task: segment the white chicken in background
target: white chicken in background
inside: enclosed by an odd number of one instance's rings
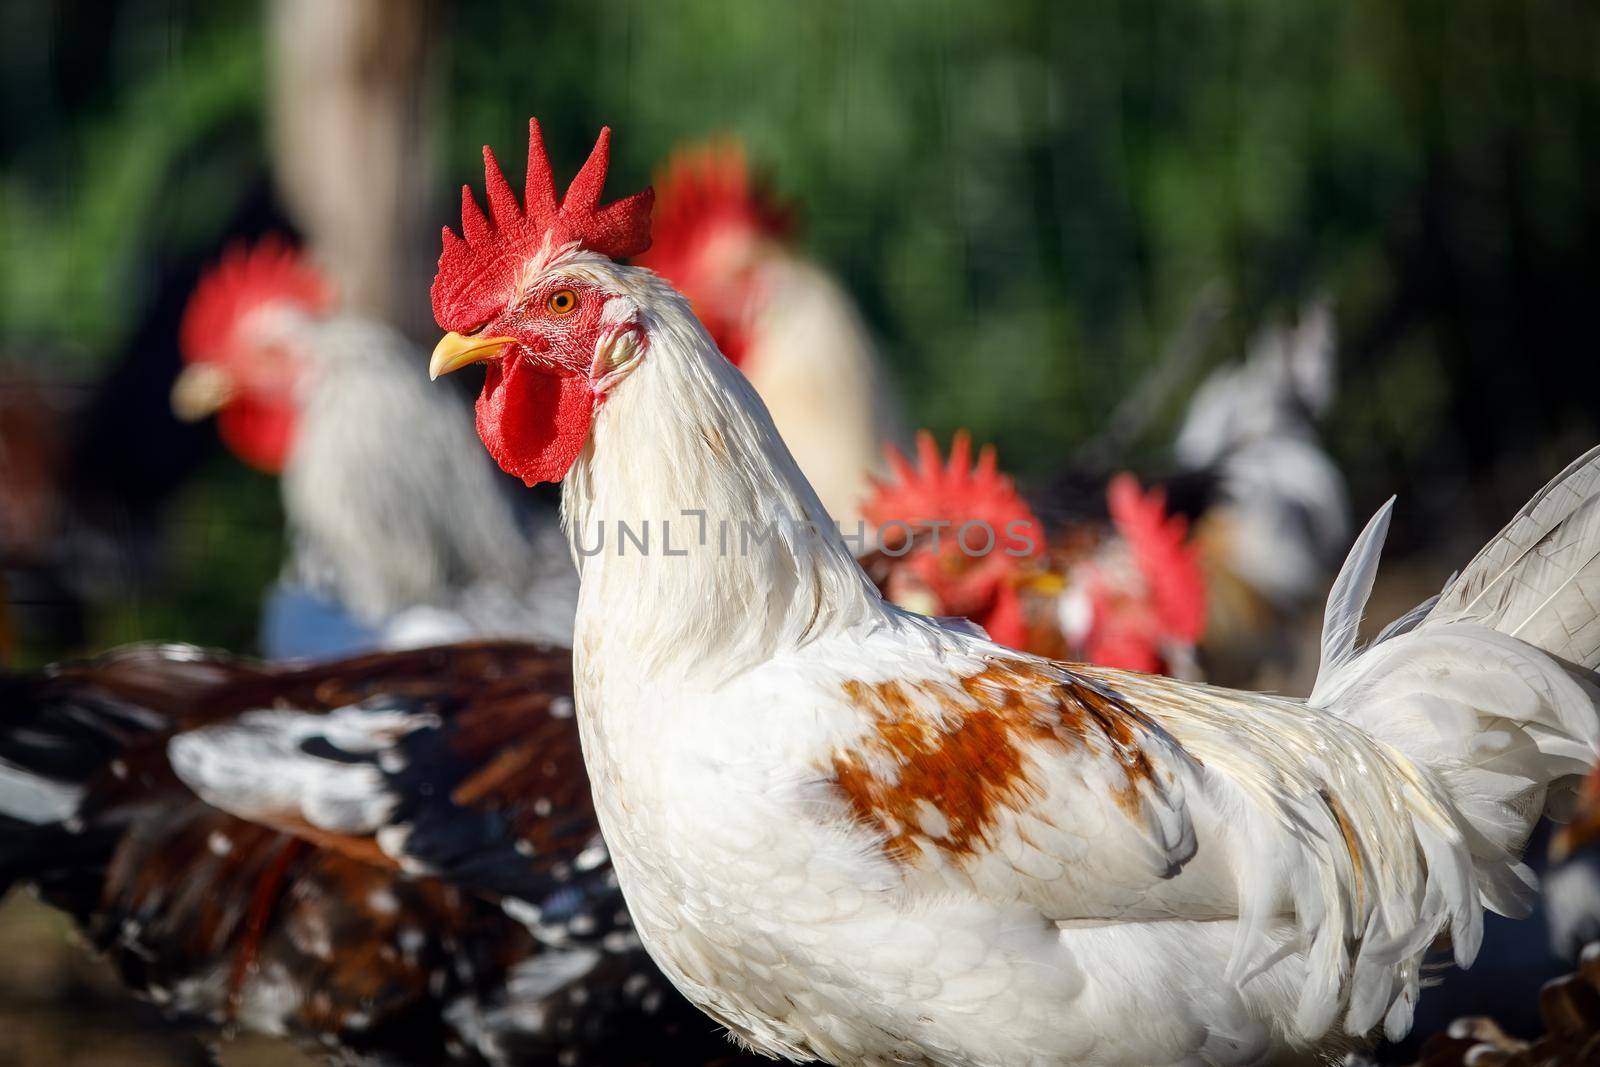
[[[898,407],[869,331],[847,293],[821,267],[802,256],[792,244],[792,218],[749,173],[744,151],[737,141],[728,140],[679,150],[658,176],[651,248],[635,261],[658,272],[690,300],[695,312],[729,360],[741,368],[762,397],[784,441],[832,516],[853,529],[872,473],[881,471],[884,444],[899,436]]]
[[[1360,536],[1329,600],[1319,681],[1307,702],[1031,657],[884,603],[849,553],[748,382],[724,359],[682,298],[653,274],[614,262],[648,246],[649,191],[601,207],[608,133],[560,201],[533,123],[524,209],[485,149],[490,217],[464,197],[462,238],[448,231],[433,291],[434,316],[448,332],[431,357],[433,375],[485,364],[479,433],[501,467],[527,481],[561,480],[568,535],[584,544],[619,522],[672,524],[671,548],[583,555],[574,655],[575,700],[601,826],[642,939],[677,987],[745,1042],[772,1055],[847,1064],[1246,1064],[1333,1053],[1409,1027],[1428,948],[1446,936],[1460,965],[1472,963],[1486,908],[1518,914],[1534,890],[1518,855],[1533,824],[1561,811],[1600,746],[1594,669],[1600,658],[1600,449],[1583,457],[1541,492],[1428,609],[1411,613],[1365,650],[1355,640],[1389,518],[1386,506]]]
[[[1191,402],[1173,448],[1179,465],[1215,476],[1218,500],[1197,519],[1194,534],[1207,568],[1210,614],[1205,651],[1215,676],[1254,677],[1264,661],[1285,661],[1284,625],[1312,606],[1349,539],[1351,520],[1344,478],[1318,438],[1317,423],[1332,403],[1336,386],[1336,330],[1331,308],[1325,301],[1308,304],[1295,324],[1274,324],[1258,334],[1244,363],[1216,370],[1202,385]]]
[[[186,310],[181,337],[186,367],[172,391],[175,413],[190,420],[215,413],[222,441],[244,462],[280,477],[290,545],[284,570],[264,609],[262,648],[272,658],[324,657],[374,648],[413,647],[477,637],[512,637],[570,643],[577,579],[553,508],[513,497],[474,439],[462,404],[447,392],[428,389],[419,372],[425,356],[393,329],[373,319],[338,310],[330,285],[306,259],[281,241],[270,239],[250,248],[235,247],[201,280]]]

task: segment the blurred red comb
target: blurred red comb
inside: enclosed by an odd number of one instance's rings
[[[462,188],[462,236],[445,227],[442,232],[443,247],[432,287],[432,303],[436,320],[443,329],[471,332],[502,307],[515,286],[517,273],[525,261],[544,248],[555,250],[575,242],[582,248],[614,259],[636,256],[650,247],[650,215],[654,192],[649,188],[601,207],[600,200],[609,164],[610,128],[603,128],[590,155],[558,203],[552,173],[537,120],[530,118],[525,192],[520,205],[488,145],[483,150],[489,218],[480,209],[469,186]]]
[[[914,466],[892,443],[884,451],[891,473],[889,478],[873,480],[873,491],[863,508],[863,516],[876,526],[895,521],[913,525],[930,520],[946,520],[953,523],[952,534],[963,522],[985,522],[1003,541],[1012,522],[1025,522],[1033,535],[1033,556],[1042,549],[1039,521],[1016,489],[1012,479],[998,471],[995,447],[985,444],[973,464],[971,436],[964,430],[954,434],[948,461],[942,459],[933,435],[924,429],[917,434],[918,463]]]
[[[1204,634],[1206,615],[1206,589],[1196,547],[1187,542],[1187,520],[1182,516],[1167,516],[1164,492],[1158,487],[1145,492],[1133,475],[1125,472],[1112,479],[1107,496],[1111,520],[1133,551],[1134,559],[1144,577],[1154,609],[1166,636],[1194,643]]]
[[[698,243],[724,226],[741,226],[773,237],[786,237],[793,231],[792,213],[771,196],[770,191],[751,177],[743,145],[734,137],[726,137],[677,149],[656,176],[657,202],[653,217],[653,244],[648,254],[639,262],[671,278],[675,269]]]
[[[300,307],[313,313],[325,312],[334,304],[332,286],[298,249],[279,236],[270,235],[251,246],[240,243],[227,247],[217,263],[201,276],[187,304],[180,328],[180,345],[184,361],[197,362],[215,358],[245,315],[265,305],[279,303]]]

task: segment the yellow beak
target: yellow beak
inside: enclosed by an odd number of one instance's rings
[[[170,395],[171,408],[177,418],[185,422],[195,422],[213,415],[232,398],[234,386],[230,373],[215,363],[192,363],[185,367],[173,385]]]
[[[449,332],[439,341],[432,354],[429,366],[430,381],[443,375],[451,373],[471,364],[481,362],[498,356],[506,345],[516,343],[512,337],[468,337],[455,332]]]

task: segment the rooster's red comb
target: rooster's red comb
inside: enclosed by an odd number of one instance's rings
[[[233,331],[247,314],[270,303],[294,306],[319,315],[333,306],[333,287],[297,248],[278,236],[267,236],[252,246],[237,244],[227,247],[218,262],[201,276],[186,307],[180,329],[180,348],[187,363],[218,358]]]
[[[863,516],[876,526],[899,521],[913,526],[931,520],[951,521],[953,530],[968,521],[986,522],[998,538],[1005,539],[1013,523],[1024,523],[1033,540],[1033,555],[1040,551],[1040,524],[1010,478],[998,471],[995,447],[985,444],[973,464],[971,436],[965,431],[958,431],[953,438],[948,463],[942,459],[933,435],[925,430],[917,434],[918,465],[914,466],[892,443],[884,450],[891,473],[890,478],[873,480],[873,493],[863,507]]]
[[[443,228],[443,246],[432,288],[432,303],[436,320],[442,328],[462,332],[474,331],[504,306],[514,290],[518,272],[524,262],[545,248],[556,250],[575,242],[582,248],[614,259],[638,255],[650,247],[650,215],[654,194],[650,188],[602,207],[600,199],[608,167],[610,129],[603,128],[589,157],[558,203],[553,176],[537,119],[530,119],[524,202],[520,205],[488,145],[483,150],[489,218],[480,209],[469,186],[462,188],[462,236]]]
[[[1187,540],[1188,522],[1182,515],[1167,515],[1165,493],[1158,487],[1145,492],[1134,476],[1125,472],[1114,477],[1107,491],[1108,507],[1114,525],[1132,549],[1136,564],[1144,577],[1156,614],[1167,636],[1193,643],[1203,636],[1206,619],[1206,586],[1197,548]]]
[[[781,238],[789,235],[794,227],[791,212],[771,195],[769,190],[751,175],[743,146],[736,138],[727,137],[677,149],[655,179],[658,189],[650,254],[640,262],[672,278],[672,270],[702,242],[725,227],[743,227],[760,234]]]

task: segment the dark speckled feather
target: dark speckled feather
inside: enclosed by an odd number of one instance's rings
[[[290,1035],[309,1045],[385,1063],[614,1064],[739,1062],[745,1059],[666,983],[637,944],[597,830],[572,715],[569,652],[527,644],[488,643],[372,655],[305,668],[273,668],[185,647],[136,647],[37,676],[4,679],[0,759],[36,780],[41,791],[79,795],[75,812],[53,823],[0,822],[0,882],[23,879],[72,915],[133,988],[182,1014]],[[396,736],[392,749],[351,751],[339,730],[306,737],[299,747],[306,759],[376,769],[382,790],[395,801],[389,823],[409,827],[397,855],[363,834],[336,833],[284,819],[251,820],[207,804],[183,784],[167,757],[170,737],[230,726],[247,712],[274,709],[317,715],[353,707],[402,709],[424,725]]]

